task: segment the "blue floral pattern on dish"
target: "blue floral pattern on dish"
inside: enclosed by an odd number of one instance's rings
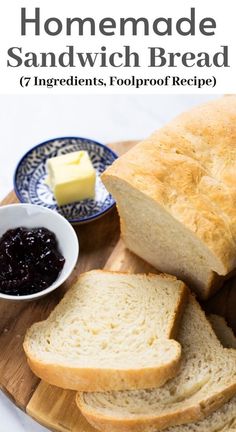
[[[16,169],[14,177],[14,185],[16,194],[20,201],[24,203],[30,203],[43,206],[57,211],[72,223],[80,223],[95,219],[109,210],[115,203],[114,199],[107,191],[100,178],[101,174],[118,156],[109,148],[95,141],[83,138],[75,137],[66,137],[64,138],[53,139],[34,147],[22,157]],[[50,189],[45,182],[46,176],[46,161],[49,158],[80,150],[87,150],[97,174],[96,178],[95,195],[95,199],[88,199],[59,207],[56,202]]]

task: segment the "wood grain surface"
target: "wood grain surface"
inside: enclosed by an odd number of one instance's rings
[[[41,300],[20,303],[11,301],[0,300],[0,387],[14,402],[17,406],[24,410],[39,422],[53,431],[69,432],[94,432],[94,430],[80,414],[75,405],[74,392],[60,389],[41,381],[33,375],[28,366],[22,348],[22,344],[26,330],[33,323],[46,318],[79,273],[94,268],[104,268],[114,270],[141,272],[157,272],[152,267],[128,251],[119,237],[119,222],[117,212],[113,209],[101,218],[88,224],[75,226],[80,242],[80,256],[76,268],[68,281],[60,288]],[[215,312],[225,316],[236,332],[236,280],[228,281],[224,288],[203,306],[208,312]],[[112,148],[120,154],[126,151],[136,143],[131,141],[111,144]],[[17,202],[16,195],[12,191],[1,204],[9,204]]]

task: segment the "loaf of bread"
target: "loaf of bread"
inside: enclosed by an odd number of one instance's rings
[[[121,221],[122,236],[128,248],[161,271],[175,275],[195,290],[201,298],[207,298],[219,287],[224,279],[234,273],[236,268],[236,96],[230,96],[202,105],[183,114],[136,146],[113,163],[102,176],[103,181],[116,200]]]
[[[221,407],[236,394],[236,350],[223,348],[200,307],[194,298],[190,296],[182,321],[178,339],[182,347],[182,358],[180,371],[176,377],[166,383],[163,387],[144,390],[122,391],[87,393],[78,393],[76,401],[82,413],[93,426],[104,432],[152,432],[172,426],[200,421]]]
[[[57,306],[47,320],[33,325],[27,332],[24,343],[24,347],[30,367],[37,376],[53,385],[68,389],[84,391],[92,391],[146,388],[163,385],[167,380],[176,375],[180,367],[181,355],[181,346],[176,340],[172,339],[176,336],[187,296],[187,290],[184,284],[172,277],[156,275],[136,275],[94,270],[82,275]]]

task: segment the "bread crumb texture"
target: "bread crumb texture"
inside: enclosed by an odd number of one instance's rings
[[[187,295],[187,289],[183,283],[172,277],[156,275],[135,275],[101,271],[97,270],[88,272],[82,275],[57,306],[47,320],[33,325],[28,331],[25,338],[24,347],[31,368],[38,376],[52,384],[77,390],[88,389],[87,391],[113,389],[152,387],[154,382],[158,385],[162,385],[170,378],[176,375],[181,361],[181,346],[176,340],[172,339],[176,335]]]
[[[236,351],[232,349],[226,349],[222,347],[206,317],[194,298],[191,297],[186,308],[179,334],[179,341],[182,347],[182,359],[180,371],[176,377],[166,383],[163,387],[156,389],[116,392],[96,393],[83,393],[77,395],[77,402],[82,412],[89,421],[103,431],[108,432],[125,431],[152,432],[179,424],[190,423],[200,421],[224,405],[236,392]],[[235,397],[230,406],[230,412],[235,414]],[[204,432],[209,429],[189,429]],[[178,431],[186,430],[179,427]],[[214,432],[219,430],[212,428]]]

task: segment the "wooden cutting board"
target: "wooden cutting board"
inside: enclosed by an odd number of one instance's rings
[[[113,209],[103,217],[93,222],[75,228],[80,240],[80,257],[76,268],[69,280],[59,289],[39,301],[25,302],[13,302],[0,300],[0,388],[15,404],[43,425],[54,431],[69,432],[91,432],[95,431],[80,414],[75,405],[75,392],[62,390],[47,384],[33,375],[28,366],[22,348],[22,344],[26,330],[32,323],[45,319],[79,273],[95,268],[103,268],[114,270],[141,272],[157,272],[152,267],[126,250],[123,243],[119,238],[119,221],[116,209]],[[233,279],[213,299],[202,306],[208,311],[213,311],[226,317],[236,332],[236,316],[235,312],[236,302],[236,283]],[[118,154],[122,154],[134,145],[134,141],[114,143],[110,145]],[[9,204],[18,202],[15,195],[12,191],[1,204]]]

